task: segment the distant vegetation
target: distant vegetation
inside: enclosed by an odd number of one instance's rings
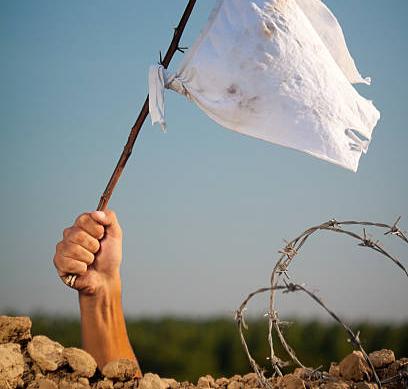
[[[144,372],[153,371],[164,377],[173,377],[179,380],[196,380],[200,375],[211,374],[216,377],[247,373],[250,368],[240,342],[237,329],[233,320],[220,318],[199,321],[182,319],[164,318],[156,320],[150,319],[128,320],[128,330],[131,341]],[[296,351],[301,360],[308,366],[328,368],[330,361],[338,361],[352,350],[341,327],[316,321],[310,322],[294,323],[284,331],[289,342]],[[352,327],[361,331],[361,339],[368,352],[383,348],[392,348],[398,357],[408,357],[408,323],[399,325],[386,325],[358,323]],[[33,334],[44,334],[66,346],[80,346],[80,330],[79,321],[55,317],[35,315],[33,319]],[[263,363],[263,367],[268,367],[268,345],[266,341],[266,321],[249,321],[248,345],[259,363]]]

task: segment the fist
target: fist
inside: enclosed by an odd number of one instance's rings
[[[72,274],[78,275],[73,287],[83,294],[92,295],[97,293],[99,289],[107,285],[115,280],[119,279],[119,272],[122,259],[122,232],[114,211],[108,210],[103,212],[97,211],[82,214],[76,220],[73,226],[65,229],[63,233],[63,239],[56,246],[56,252],[53,261],[59,276],[62,277]]]

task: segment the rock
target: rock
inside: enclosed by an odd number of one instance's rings
[[[12,343],[7,343],[5,344],[0,344],[0,388],[16,388],[19,383],[22,376],[24,372],[24,359],[21,353],[20,345]]]
[[[163,381],[167,384],[170,389],[175,389],[180,387],[180,385],[175,379],[169,378],[162,378],[162,382]]]
[[[180,387],[183,387],[181,388],[185,389],[190,386],[191,386],[191,383],[187,381],[184,381],[180,382]]]
[[[306,387],[304,381],[298,377],[293,374],[288,374],[279,378],[278,383],[279,387],[283,389],[306,389]]]
[[[241,375],[235,374],[237,375],[232,376],[229,380],[232,381],[240,381],[242,379]]]
[[[344,378],[348,380],[359,381],[366,379],[370,379],[371,374],[371,370],[368,365],[364,358],[362,353],[359,351],[354,351],[348,355],[340,362],[339,367],[340,375]]]
[[[227,389],[241,389],[243,388],[243,384],[237,381],[232,381],[227,385]]]
[[[247,387],[248,386],[254,388],[259,385],[259,380],[257,374],[254,372],[250,373],[249,373],[243,376],[242,379],[245,383]]]
[[[335,377],[339,377],[340,375],[340,369],[338,364],[333,362],[332,362],[329,369],[329,374]]]
[[[81,382],[69,381],[64,379],[59,382],[58,389],[91,389],[90,385],[88,384],[84,384]]]
[[[65,362],[62,354],[64,347],[57,342],[50,340],[48,337],[39,335],[40,336],[34,336],[33,340],[27,345],[27,350],[30,356],[43,371],[54,371]]]
[[[323,384],[321,387],[321,389],[349,389],[350,387],[350,385],[344,382],[330,382]]]
[[[209,388],[211,387],[209,381],[205,378],[207,377],[201,377],[198,379],[197,386],[199,388],[204,388],[202,389]]]
[[[86,377],[90,378],[94,375],[97,367],[97,364],[92,356],[88,353],[83,350],[76,348],[65,348],[62,354],[64,358],[68,363],[71,368],[73,369],[75,374],[82,377]]]
[[[408,358],[403,358],[394,362],[389,366],[387,370],[386,377],[392,377],[398,375],[403,368],[408,369]]]
[[[312,370],[310,369],[298,367],[298,368],[295,369],[292,374],[297,377],[300,378],[304,379],[310,377],[310,375],[312,372]]]
[[[29,317],[18,317],[0,316],[0,344],[9,343],[17,343],[27,341],[31,339],[31,334],[30,332],[32,324]]]
[[[227,386],[229,382],[229,380],[227,378],[223,377],[216,379],[215,384],[219,386]]]
[[[102,381],[97,382],[96,389],[113,389],[114,387],[113,381],[109,380],[110,379],[106,379]]]
[[[114,384],[114,389],[122,389],[124,385],[123,382],[119,382],[121,381],[117,382]]]
[[[123,389],[136,389],[138,385],[137,384],[135,381],[131,380],[132,381],[128,381],[124,383]]]
[[[355,387],[357,389],[378,389],[378,388],[377,384],[373,383],[363,382],[359,382],[361,383],[357,383]]]
[[[200,377],[197,383],[197,387],[200,388],[208,388],[213,387],[215,386],[215,382],[214,378],[210,375],[207,375],[203,377]]]
[[[117,360],[109,362],[102,368],[102,373],[105,377],[116,380],[125,381],[133,378],[140,373],[138,365],[135,360],[122,359]]]
[[[382,368],[380,369],[376,369],[377,376],[378,376],[380,380],[383,380],[388,377],[387,372],[388,374],[388,369],[386,368]]]
[[[33,363],[33,361],[27,352],[24,356],[26,364],[32,364],[31,367],[31,372],[34,376],[43,375],[43,371],[39,368],[37,364]],[[26,356],[27,354],[27,358]]]
[[[164,380],[163,380],[156,374],[150,373],[146,373],[141,379],[139,382],[138,389],[168,389],[169,387],[169,383]]]
[[[385,349],[381,349],[383,350],[375,351],[369,354],[369,358],[375,369],[376,368],[382,368],[387,366],[394,362],[395,362],[395,356],[393,351],[391,350]]]
[[[42,379],[38,380],[38,389],[58,389],[58,385],[53,381],[49,379],[45,378],[40,378]]]
[[[79,377],[78,380],[78,382],[84,385],[89,385],[89,381],[88,378],[84,377]]]

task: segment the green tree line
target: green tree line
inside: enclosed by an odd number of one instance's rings
[[[187,380],[194,382],[202,375],[210,374],[215,377],[230,376],[237,374],[245,374],[251,370],[242,347],[235,322],[231,319],[217,318],[202,320],[195,320],[171,318],[159,319],[127,319],[127,325],[130,339],[144,372],[152,371],[163,377],[173,377],[180,381]],[[302,322],[296,321],[285,329],[286,339],[306,366],[315,367],[322,365],[326,370],[332,361],[338,361],[353,350],[343,329],[337,325],[316,321]],[[352,327],[361,332],[360,339],[368,352],[384,348],[393,349],[397,357],[408,357],[408,323],[396,325],[388,324],[356,323]],[[80,329],[79,320],[39,315],[33,316],[33,334],[44,334],[66,346],[80,347]],[[245,334],[252,354],[261,366],[268,368],[267,320],[248,321],[249,329]],[[279,346],[276,350],[282,358],[287,358]]]

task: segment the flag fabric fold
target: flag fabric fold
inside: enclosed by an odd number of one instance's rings
[[[356,172],[362,152],[367,152],[373,129],[381,116],[373,104],[358,94],[351,83],[370,83],[370,79],[361,77],[347,48],[342,30],[334,15],[320,0],[220,0],[215,7],[206,26],[175,73],[170,75],[160,65],[150,68],[149,79],[150,111],[153,123],[158,122],[164,127],[164,88],[172,89],[184,95],[196,104],[211,118],[223,127],[263,140],[301,151]]]

